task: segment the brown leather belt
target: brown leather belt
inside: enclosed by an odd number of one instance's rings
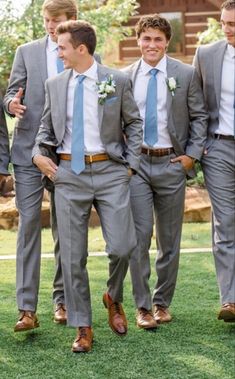
[[[103,153],[99,154],[91,155],[85,155],[85,162],[86,164],[90,164],[94,162],[105,161],[110,159],[108,155],[109,154]],[[59,154],[59,158],[62,160],[72,161],[71,160],[71,154]]]
[[[214,134],[213,134],[211,136],[213,137],[211,138],[218,139],[231,140],[235,141],[235,137],[231,135]]]
[[[153,149],[148,149],[144,147],[142,147],[142,153],[150,156],[154,156],[159,157],[169,155],[173,153],[174,151],[174,149],[173,148],[169,148]]]

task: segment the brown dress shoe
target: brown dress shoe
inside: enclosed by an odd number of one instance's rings
[[[158,327],[157,321],[154,318],[151,310],[147,310],[144,308],[139,308],[137,311],[136,319],[137,321],[137,325],[139,328],[148,329],[154,329]]]
[[[225,303],[227,304],[223,304],[220,311],[218,315],[218,319],[220,320],[224,320],[224,322],[235,322],[235,303]]]
[[[60,303],[56,305],[56,307],[54,315],[54,322],[57,323],[62,324],[66,324],[67,322],[67,314],[65,305],[61,303]]]
[[[91,327],[80,327],[79,326],[78,331],[76,338],[73,343],[72,347],[72,351],[76,353],[84,352],[88,352],[91,351],[92,347],[93,337],[93,332]]]
[[[35,313],[30,311],[20,311],[19,319],[15,326],[14,331],[15,332],[26,331],[39,327],[39,323],[37,317]]]
[[[122,306],[121,303],[115,302],[114,303],[112,299],[107,292],[103,296],[103,300],[104,306],[108,309],[109,321],[109,325],[113,332],[120,336],[125,336],[127,333],[127,322],[125,314]]]
[[[172,317],[169,312],[168,308],[163,307],[159,305],[154,305],[154,316],[155,320],[159,323],[164,323],[172,321]]]

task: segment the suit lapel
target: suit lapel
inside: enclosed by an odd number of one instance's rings
[[[57,90],[58,108],[60,113],[60,117],[62,125],[65,127],[66,123],[67,107],[67,97],[69,80],[72,74],[72,70],[70,69],[66,69],[60,76],[59,81],[58,79],[56,83],[57,85]]]
[[[172,60],[167,56],[167,78],[174,77],[176,79],[177,79],[176,76],[177,69],[174,61],[170,61]],[[168,88],[167,86],[167,113],[168,117],[169,117],[171,109],[172,103],[172,94]]]
[[[99,82],[106,80],[107,76],[107,69],[102,66],[102,65],[98,63],[97,65],[97,69],[98,81]],[[99,129],[101,129],[102,121],[103,121],[104,105],[99,104],[99,101],[98,104],[98,123]]]
[[[133,84],[133,88],[134,88],[137,75],[139,69],[141,64],[141,60],[138,60],[138,61],[134,63],[131,69],[131,79]]]
[[[39,44],[38,48],[36,52],[37,56],[38,68],[40,72],[43,84],[46,80],[48,78],[47,67],[46,48],[47,40],[47,36],[45,36],[45,37],[39,40],[38,43]]]
[[[224,54],[226,49],[227,45],[226,41],[223,41],[223,48],[219,49],[219,47],[214,54],[213,65],[214,81],[213,79],[216,97],[217,105],[218,109],[220,104],[221,88],[221,82],[222,70]]]

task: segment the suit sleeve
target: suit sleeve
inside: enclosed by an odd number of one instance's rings
[[[24,92],[25,91],[27,80],[27,71],[24,60],[21,47],[19,47],[16,51],[15,57],[14,59],[8,86],[5,97],[4,98],[4,108],[7,113],[12,117],[14,117],[14,115],[10,114],[8,109],[9,107],[9,103],[10,103],[12,99],[18,91],[20,87],[22,87]]]
[[[136,171],[138,171],[139,164],[140,160],[141,150],[143,136],[142,125],[143,123],[141,118],[139,112],[137,105],[134,99],[132,88],[131,80],[127,77],[124,87],[122,97],[122,111],[123,127],[126,138],[126,143],[127,147],[126,152],[126,158],[128,162],[130,167]]]
[[[58,144],[57,140],[55,136],[52,122],[51,111],[51,107],[50,92],[49,87],[47,82],[46,80],[45,89],[45,103],[44,110],[42,115],[41,122],[37,135],[36,134],[35,144],[32,151],[32,158],[37,154],[39,154],[47,156],[51,156],[51,152],[53,151],[53,153]]]
[[[2,101],[0,101],[0,174],[5,175],[10,175],[8,171],[8,166],[10,158],[9,147],[9,140],[7,127],[3,108]]]
[[[196,69],[193,69],[192,75],[188,91],[188,107],[190,122],[189,139],[186,148],[186,154],[196,159],[200,160],[203,153],[206,140],[207,136],[207,128],[208,114],[206,110],[203,94],[199,77]]]

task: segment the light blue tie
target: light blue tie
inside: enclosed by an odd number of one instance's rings
[[[147,92],[146,102],[145,119],[144,141],[150,146],[154,146],[158,139],[158,135],[157,114],[157,80],[156,76],[158,71],[157,69],[151,69],[149,72],[151,76],[148,83]]]
[[[77,174],[81,173],[85,169],[84,154],[84,130],[83,107],[83,80],[85,79],[86,75],[79,75],[77,81],[74,94],[73,118],[72,131],[72,136],[71,153],[72,157],[71,162],[71,167],[73,171]]]
[[[57,73],[62,73],[60,72],[64,71],[64,66],[63,61],[59,57],[57,54],[56,66],[57,64]],[[56,49],[58,54],[58,47]]]

